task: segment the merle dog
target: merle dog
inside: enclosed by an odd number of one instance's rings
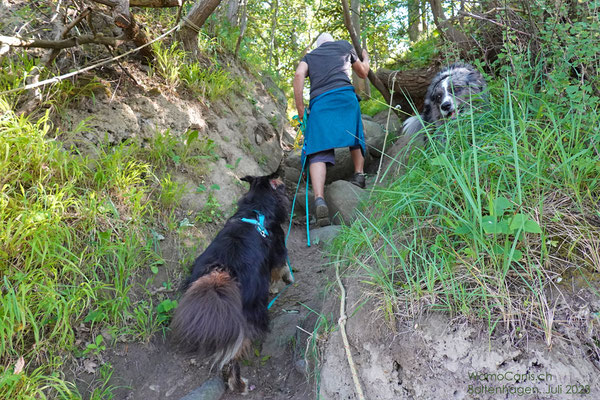
[[[487,85],[481,73],[472,66],[464,63],[455,63],[441,70],[432,80],[425,95],[424,106],[420,115],[408,118],[403,125],[403,134],[413,135],[429,124],[435,124],[438,128],[448,119],[455,118],[457,114],[472,106],[479,96],[485,98]]]

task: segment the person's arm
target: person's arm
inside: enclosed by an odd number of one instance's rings
[[[295,102],[298,113],[299,121],[302,122],[304,114],[305,105],[304,104],[303,92],[305,79],[308,74],[308,65],[305,61],[301,61],[298,66],[295,73],[293,81],[293,85],[294,95]]]
[[[370,71],[369,61],[369,57],[368,53],[365,48],[364,50],[363,48],[362,55],[362,61],[360,60],[355,61],[352,65],[352,68],[360,78],[365,79],[368,75],[369,69]]]

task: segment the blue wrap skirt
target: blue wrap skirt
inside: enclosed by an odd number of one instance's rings
[[[332,89],[310,100],[303,148],[302,153],[302,165],[304,165],[306,156],[322,151],[335,148],[360,146],[364,157],[366,150],[360,107],[353,86]]]

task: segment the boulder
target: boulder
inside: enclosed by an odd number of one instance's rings
[[[388,128],[390,138],[391,137],[398,137],[401,133],[402,123],[398,117],[395,112],[388,112],[388,110],[384,110],[376,114],[372,119],[375,122],[379,123],[385,131],[386,127]],[[388,115],[389,114],[389,123],[388,120]]]
[[[382,126],[378,123],[367,119],[363,119],[363,123],[365,139],[367,146],[367,150],[373,158],[380,158],[383,149],[383,145],[385,140],[385,131]]]
[[[339,180],[327,186],[325,193],[325,197],[329,210],[330,217],[332,218],[332,223],[337,224],[349,224],[356,218],[356,210],[360,202],[366,199],[368,195],[367,191],[358,187],[347,181]]]
[[[342,227],[339,225],[328,225],[330,226],[321,227],[310,230],[310,235],[311,243],[318,245],[325,245],[330,243],[340,232]]]
[[[396,176],[402,173],[407,162],[410,154],[414,149],[422,147],[425,145],[424,135],[420,134],[414,135],[403,135],[391,146],[389,150],[386,150],[386,157],[382,163],[381,176],[387,178]]]

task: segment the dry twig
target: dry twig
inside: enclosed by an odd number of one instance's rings
[[[340,317],[338,321],[349,365],[357,394],[359,400],[363,400],[365,399],[353,359],[345,328],[346,324],[347,316],[345,312],[345,306],[346,296],[345,289],[341,281],[339,273],[339,253],[335,263],[336,267],[336,278],[341,291],[340,312]]]

